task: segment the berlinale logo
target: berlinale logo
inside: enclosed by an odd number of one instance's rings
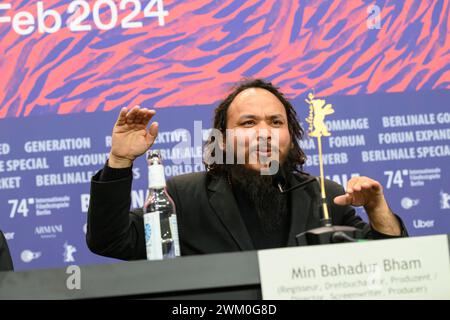
[[[441,190],[440,195],[440,205],[441,209],[450,209],[450,194],[445,192]]]
[[[75,246],[68,244],[68,242],[65,242],[63,246],[64,248],[64,252],[63,254],[64,258],[64,262],[74,262],[75,260],[73,256],[74,253],[78,251],[77,250]]]

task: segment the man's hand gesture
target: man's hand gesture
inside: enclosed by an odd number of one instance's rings
[[[158,122],[153,122],[147,130],[148,124],[157,111],[138,107],[137,105],[128,112],[126,108],[122,108],[119,115],[112,132],[112,144],[108,162],[108,165],[113,168],[123,168],[130,167],[135,159],[143,154],[151,147],[155,140],[158,132]]]

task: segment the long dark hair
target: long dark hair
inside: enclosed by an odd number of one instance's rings
[[[297,114],[292,105],[278,89],[272,83],[262,79],[247,79],[236,84],[229,95],[221,102],[214,112],[213,127],[221,131],[225,135],[227,124],[227,111],[232,102],[238,94],[247,89],[252,88],[261,88],[270,92],[276,96],[284,106],[287,116],[288,128],[293,146],[289,152],[286,160],[286,164],[289,170],[294,171],[302,171],[306,158],[304,151],[300,148],[299,141],[303,138],[304,132],[297,118]],[[220,164],[215,163],[209,164],[203,161],[209,174],[219,174],[226,171],[224,161]],[[215,148],[219,148],[219,142],[211,135],[208,139],[205,145],[205,150],[218,150]]]

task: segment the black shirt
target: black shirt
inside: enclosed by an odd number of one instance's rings
[[[256,250],[284,247],[287,246],[288,237],[290,226],[290,208],[289,203],[290,203],[288,194],[284,195],[286,203],[285,209],[288,211],[284,214],[280,224],[280,228],[278,230],[270,232],[264,230],[263,226],[256,209],[252,202],[248,197],[245,191],[234,185],[233,188],[233,193],[238,204],[239,210],[253,243]]]

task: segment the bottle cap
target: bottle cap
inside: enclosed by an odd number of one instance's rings
[[[159,150],[150,150],[147,152],[148,172],[149,188],[162,188],[166,186],[165,176],[164,172],[164,168],[162,164],[161,155]]]

